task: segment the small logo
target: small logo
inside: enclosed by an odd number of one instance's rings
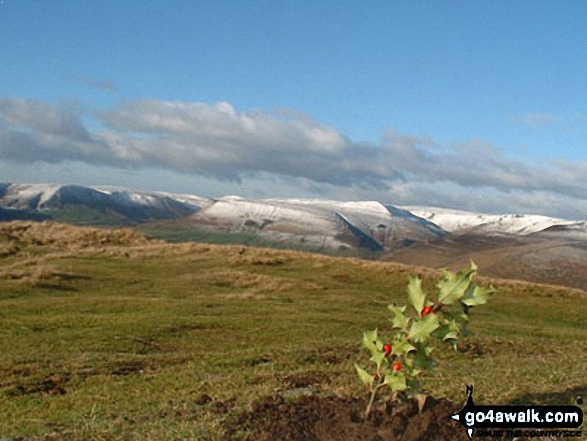
[[[464,419],[467,412],[472,410],[475,407],[472,396],[473,392],[473,385],[466,385],[466,392],[468,396],[467,401],[465,405],[458,414],[451,416],[451,418],[462,423],[465,427],[467,431],[469,438],[471,438],[474,431],[474,427],[468,427]]]
[[[491,428],[508,429],[508,433],[513,432],[513,428],[536,429],[551,429],[547,431],[531,431],[532,435],[551,435],[557,437],[568,436],[581,436],[581,431],[564,431],[559,429],[579,428],[583,421],[583,410],[576,406],[520,406],[516,405],[508,406],[479,406],[474,404],[473,397],[473,386],[466,385],[467,402],[460,412],[450,417],[465,426],[469,439],[477,429],[487,429]]]

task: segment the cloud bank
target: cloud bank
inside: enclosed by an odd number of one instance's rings
[[[403,203],[423,203],[441,205],[463,205],[460,194],[468,195],[469,204],[504,205],[504,197],[509,199],[511,207],[527,211],[543,201],[567,201],[556,209],[567,211],[572,207],[584,206],[587,193],[587,163],[571,163],[560,160],[549,164],[534,164],[507,157],[501,149],[484,140],[476,139],[460,144],[440,145],[429,137],[406,135],[388,129],[378,144],[353,142],[333,128],[292,109],[278,109],[271,113],[259,110],[237,111],[230,103],[172,102],[150,100],[130,101],[91,116],[102,128],[98,130],[88,130],[81,113],[42,101],[13,98],[0,99],[0,161],[17,164],[80,162],[90,165],[139,170],[156,169],[238,183],[246,182],[259,176],[274,176],[314,185],[328,194],[359,195],[363,198],[398,199]]]

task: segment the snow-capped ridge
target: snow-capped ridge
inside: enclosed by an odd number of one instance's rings
[[[474,234],[479,235],[521,235],[544,234],[583,238],[587,237],[587,222],[573,221],[539,215],[509,214],[490,214],[435,207],[385,205],[377,201],[347,201],[312,199],[256,199],[230,195],[215,199],[189,194],[178,194],[159,191],[145,191],[109,186],[81,186],[77,185],[0,183],[0,208],[40,214],[56,218],[62,213],[80,210],[92,220],[95,214],[111,216],[113,223],[123,220],[134,223],[150,222],[162,220],[182,220],[196,228],[210,228],[225,232],[241,232],[261,236],[271,241],[296,241],[329,248],[355,246],[386,250],[402,244],[436,239],[446,235]]]
[[[539,232],[555,225],[570,225],[577,222],[568,220],[540,215],[512,214],[490,214],[465,211],[461,210],[433,207],[405,206],[404,208],[412,213],[437,225],[444,230],[456,234],[500,234],[527,235]]]

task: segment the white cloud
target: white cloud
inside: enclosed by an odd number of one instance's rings
[[[0,99],[0,120],[2,119],[10,126],[15,128],[26,129],[41,133],[59,136],[64,136],[72,140],[89,140],[89,134],[83,125],[79,117],[65,107],[58,108],[43,101],[38,100],[6,99]]]
[[[238,111],[231,103],[171,102],[148,100],[127,102],[93,116],[105,125],[102,131],[90,131],[84,125],[80,112],[41,101],[7,98],[0,100],[0,161],[15,164],[58,164],[76,162],[114,169],[145,171],[159,170],[224,183],[222,188],[236,188],[226,183],[242,184],[249,189],[268,186],[268,195],[279,196],[276,191],[284,191],[287,181],[297,191],[307,194],[329,195],[338,198],[380,199],[396,203],[456,206],[484,211],[483,207],[505,207],[510,211],[528,211],[535,207],[551,212],[557,210],[577,214],[575,207],[584,207],[587,193],[587,163],[554,162],[549,164],[535,164],[509,158],[502,150],[485,140],[477,139],[458,144],[441,145],[427,136],[404,135],[391,130],[387,131],[379,144],[355,143],[336,130],[292,109],[276,109],[272,114],[260,110]]]

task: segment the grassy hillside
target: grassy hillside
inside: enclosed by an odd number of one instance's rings
[[[472,257],[479,265],[481,274],[491,277],[523,280],[531,282],[566,286],[583,290],[587,289],[587,247],[584,241],[568,239],[555,239],[534,235],[529,237],[469,236],[448,237],[439,240],[417,243],[409,247],[392,250],[381,257],[382,260],[415,265],[420,265],[432,268],[461,268],[467,265]]]
[[[237,414],[248,408],[253,400],[279,392],[292,400],[300,393],[354,395],[365,394],[352,366],[367,359],[359,344],[363,330],[378,328],[384,332],[389,317],[385,307],[393,300],[406,303],[405,288],[409,274],[419,273],[430,290],[439,272],[392,263],[373,262],[284,251],[192,243],[170,244],[148,240],[132,230],[101,230],[46,223],[17,222],[0,225],[0,437],[20,439],[220,439]],[[579,393],[587,395],[587,323],[587,294],[583,291],[517,282],[479,279],[481,284],[492,282],[499,290],[489,305],[472,311],[472,335],[459,352],[438,351],[439,367],[424,379],[426,388],[435,395],[462,401],[466,383],[476,385],[476,403],[499,404],[515,403],[572,404]]]

